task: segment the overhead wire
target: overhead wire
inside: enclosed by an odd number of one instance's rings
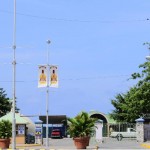
[[[125,23],[136,22],[140,22],[149,21],[150,19],[148,18],[144,19],[140,19],[126,20],[118,20],[114,21],[108,20],[103,21],[101,20],[84,20],[72,19],[60,18],[48,17],[35,15],[20,13],[21,12],[16,12],[17,15],[19,15],[23,16],[36,18],[41,19],[51,20],[58,21],[73,22],[94,23],[94,22],[101,23]],[[68,80],[82,80],[97,79],[111,78],[126,77],[131,75],[117,75],[115,76],[111,76],[95,77],[88,77],[76,78],[60,79],[60,81],[66,80],[70,81]],[[12,14],[14,13],[12,11],[2,10],[0,8],[0,12]],[[21,81],[15,81],[18,82],[30,82],[34,83],[32,82],[37,82],[37,80],[27,81],[19,80]],[[13,82],[11,81],[0,81],[1,82]]]
[[[80,80],[91,80],[92,79],[93,80],[102,79],[115,78],[128,77],[131,75],[113,75],[111,76],[104,76],[92,77],[88,77],[76,78],[72,78],[62,79],[64,78],[60,79],[58,80],[60,81],[67,81]],[[22,83],[27,82],[33,82],[31,83],[35,82],[38,82],[38,80],[33,80],[29,81],[25,80],[27,81],[23,80],[17,80],[19,81],[15,81],[19,83],[20,81],[20,83],[24,82]],[[13,82],[11,81],[5,81],[7,80],[4,81],[0,80],[0,82]]]
[[[58,18],[50,17],[42,16],[27,14],[22,13],[18,12],[15,13],[18,15],[29,17],[41,19],[51,20],[58,21],[72,22],[76,22],[95,23],[93,22],[102,23],[125,23],[136,22],[140,22],[149,21],[150,19],[148,18],[144,19],[140,19],[126,20],[115,20],[117,21],[113,20],[115,21],[111,20],[84,20],[74,19]],[[0,12],[12,14],[14,13],[11,11],[4,10],[0,10]]]

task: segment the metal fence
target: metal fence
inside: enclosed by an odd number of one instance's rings
[[[121,123],[113,124],[103,123],[102,132],[102,138],[101,140],[97,140],[96,136],[96,132],[95,131],[92,137],[91,136],[91,140],[90,140],[92,145],[101,145],[106,144],[107,147],[107,144],[120,143],[127,143],[125,142],[133,143],[135,142],[136,143],[137,138],[136,127],[136,123]],[[114,132],[115,136],[111,136]]]
[[[105,123],[104,125],[103,123],[103,139],[111,138],[115,138],[119,141],[123,139],[127,139],[131,140],[136,139],[136,124],[134,123],[125,123],[109,124]]]

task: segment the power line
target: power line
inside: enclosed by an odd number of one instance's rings
[[[93,80],[102,79],[115,78],[128,77],[132,75],[113,75],[111,76],[106,76],[92,77],[87,77],[77,78],[73,78],[61,79],[58,81],[68,81],[73,80],[71,81],[76,80],[91,80],[92,79]],[[24,81],[26,80],[19,80],[15,82],[21,83],[25,83],[26,82],[30,83],[31,81],[31,83],[36,82],[38,82],[38,80]],[[0,82],[9,82],[7,83],[11,82],[13,81],[5,81],[7,80],[3,81],[1,80]]]
[[[26,80],[22,81],[24,80],[17,80],[19,81],[15,81],[19,83],[32,82],[38,82],[36,80],[28,81],[24,81]],[[14,82],[9,80],[6,81],[5,79],[4,81],[0,81],[1,82],[10,83]]]
[[[125,77],[129,77],[131,75],[113,75],[111,76],[104,76],[90,77],[86,77],[76,78],[62,79],[63,80],[84,80],[97,79],[111,78]]]
[[[76,22],[91,23],[107,23],[105,24],[110,23],[125,23],[140,22],[145,22],[150,20],[149,18],[144,19],[140,19],[124,20],[119,20],[115,21],[111,20],[104,20],[106,21],[102,20],[82,20],[74,19],[58,18],[50,17],[42,16],[27,14],[22,13],[18,12],[15,14],[19,15],[29,17],[41,19],[51,20],[58,21],[72,22]],[[0,10],[0,12],[11,14],[13,14],[13,12],[5,10]]]

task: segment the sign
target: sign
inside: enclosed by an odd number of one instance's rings
[[[47,87],[47,69],[46,65],[42,65],[44,66],[40,65],[39,67],[38,74],[38,87]]]
[[[25,134],[25,125],[18,125],[18,134]]]
[[[48,65],[39,65],[38,76],[38,87],[46,87],[48,86],[57,88],[58,86],[58,67],[54,65],[46,66]]]
[[[43,143],[42,132],[43,134],[42,129],[43,127],[42,122],[43,121],[39,120],[37,122],[36,120],[35,127],[35,143],[38,144],[42,144]]]
[[[36,133],[35,131],[36,136],[40,135],[39,136],[42,134],[42,129],[40,128],[36,128]]]
[[[50,84],[49,82],[50,86],[50,87],[54,87],[57,88],[58,86],[58,67],[53,65],[51,65],[50,68]]]

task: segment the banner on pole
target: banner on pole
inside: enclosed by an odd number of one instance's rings
[[[38,75],[38,87],[47,87],[47,69],[46,65],[41,65],[39,66]]]
[[[53,65],[51,65],[50,68],[50,80],[48,81],[50,81],[49,85],[50,83],[50,87],[54,87],[57,88],[58,86],[58,67]]]

